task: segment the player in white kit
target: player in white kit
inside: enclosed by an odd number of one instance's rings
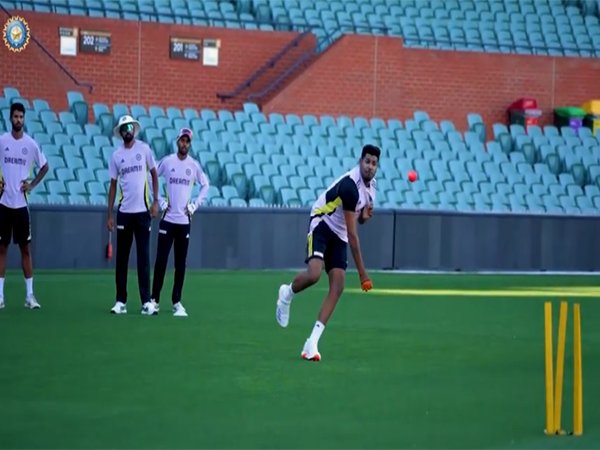
[[[276,319],[280,326],[287,327],[289,320],[290,308],[293,296],[318,282],[324,265],[329,279],[329,291],[324,300],[311,335],[306,341],[301,354],[302,358],[313,361],[321,361],[321,355],[318,350],[318,342],[327,322],[331,316],[343,291],[345,282],[345,273],[347,266],[347,244],[349,244],[358,272],[362,290],[367,291],[373,288],[363,262],[357,231],[357,221],[362,224],[372,217],[376,185],[374,177],[377,171],[381,151],[377,146],[365,145],[362,150],[361,158],[357,166],[337,179],[321,194],[312,207],[307,240],[307,270],[299,273],[289,285],[285,284],[280,286],[276,309]]]
[[[158,312],[159,308],[160,294],[163,286],[166,268],[171,247],[174,246],[174,263],[175,269],[172,293],[173,316],[186,317],[187,313],[181,302],[182,292],[184,282],[192,216],[206,197],[209,187],[209,182],[199,163],[188,154],[193,134],[190,129],[182,128],[179,132],[176,142],[178,150],[176,154],[168,155],[161,160],[158,166],[158,174],[166,181],[167,198],[160,201],[160,206],[163,211],[163,217],[160,223],[154,272],[152,294],[152,300]],[[199,183],[201,188],[196,198],[192,201],[192,190],[195,183]]]
[[[158,178],[152,151],[146,143],[135,139],[141,129],[139,123],[130,116],[126,115],[120,118],[113,132],[123,139],[123,144],[113,152],[109,165],[110,186],[108,197],[108,212],[107,227],[111,232],[114,227],[113,210],[117,188],[117,179],[120,187],[120,195],[116,223],[117,232],[116,267],[116,302],[110,312],[114,314],[126,314],[128,262],[134,237],[136,242],[138,287],[144,315],[156,315],[154,305],[150,300],[150,269],[149,246],[151,223],[151,218],[158,214]],[[148,184],[148,171],[151,175],[154,202],[150,203],[150,194]]]
[[[31,236],[30,218],[27,199],[27,195],[33,188],[39,184],[48,171],[47,161],[36,142],[27,134],[23,131],[25,116],[25,109],[23,103],[12,103],[10,110],[10,116],[12,131],[0,135],[0,309],[4,308],[4,285],[8,247],[11,241],[18,245],[20,249],[26,289],[25,307],[31,309],[39,309],[40,305],[35,298],[33,290],[33,268],[30,248]],[[39,167],[39,171],[32,181],[28,181],[34,164]]]

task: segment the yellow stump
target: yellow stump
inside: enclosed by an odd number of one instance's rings
[[[544,304],[545,310],[545,373],[546,395],[546,427],[545,432],[548,434],[554,434],[555,430],[554,419],[553,377],[553,369],[552,328],[552,305],[549,301]]]
[[[556,379],[554,379],[553,366],[553,348],[552,303],[546,301],[544,305],[545,331],[545,370],[546,404],[546,426],[545,433],[549,435],[567,435],[561,428],[562,396],[564,377],[564,364],[566,340],[566,332],[568,317],[568,303],[564,300],[560,305],[556,362]],[[581,313],[580,304],[574,304],[573,309],[573,430],[570,434],[580,437],[583,433],[583,398],[582,365],[581,322]]]
[[[559,324],[557,344],[556,375],[554,397],[554,431],[557,433],[562,433],[561,424],[562,400],[564,373],[565,345],[566,343],[566,331],[568,311],[568,305],[566,301],[562,301],[560,305]]]
[[[580,304],[574,304],[574,320],[573,327],[574,331],[573,335],[574,339],[573,349],[574,369],[574,380],[573,384],[574,388],[573,403],[573,434],[579,436],[583,434],[583,399],[582,376],[582,362],[581,339],[581,321]]]

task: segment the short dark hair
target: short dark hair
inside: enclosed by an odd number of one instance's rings
[[[10,112],[11,119],[15,111],[18,111],[23,113],[24,115],[25,113],[25,108],[23,104],[19,102],[16,102],[12,104],[11,103]]]
[[[363,147],[361,155],[361,159],[362,159],[368,154],[374,156],[379,160],[380,158],[381,151],[379,147],[378,147],[374,145],[368,144]]]

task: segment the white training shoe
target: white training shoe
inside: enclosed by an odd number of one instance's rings
[[[178,317],[188,317],[188,315],[184,307],[181,303],[182,302],[178,302],[173,305],[173,316]]]
[[[40,309],[41,305],[39,304],[34,296],[35,295],[29,295],[31,296],[26,297],[24,307],[30,309]]]
[[[113,307],[110,311],[111,314],[126,314],[127,312],[126,306],[124,302],[117,301]]]
[[[0,309],[3,309],[5,307],[4,298],[2,297],[0,297]]]
[[[141,314],[144,315],[157,315],[158,313],[155,308],[154,304],[150,301],[144,303],[142,307]]]
[[[318,350],[317,345],[309,339],[307,339],[304,345],[303,349],[301,353],[301,357],[306,360],[317,362],[321,360],[321,355]]]
[[[159,304],[154,300],[156,299],[151,299],[150,301],[153,305],[155,309],[155,310],[157,314],[160,310]]]
[[[276,319],[281,327],[287,327],[289,322],[290,310],[293,294],[289,285],[284,284],[279,287],[278,299],[276,305]]]

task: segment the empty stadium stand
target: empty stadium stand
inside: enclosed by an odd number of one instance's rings
[[[600,0],[525,0],[513,1],[491,0],[355,0],[334,1],[320,0],[239,0],[221,1],[179,0],[52,0],[32,0],[28,1],[2,1],[3,7],[67,14],[75,14],[131,20],[153,21],[206,26],[269,30],[311,30],[321,43],[328,44],[344,33],[384,34],[403,37],[406,46],[428,48],[565,56],[597,57],[600,53]]]
[[[214,206],[309,206],[323,188],[356,163],[364,143],[374,143],[382,147],[378,184],[377,206],[386,208],[560,214],[598,214],[600,206],[600,136],[594,137],[588,128],[581,128],[577,135],[569,128],[543,127],[493,124],[490,139],[486,141],[485,127],[477,113],[468,114],[469,131],[462,133],[450,121],[434,122],[425,111],[416,111],[408,120],[339,116],[263,114],[255,104],[247,103],[241,111],[183,109],[170,107],[116,104],[111,107],[103,104],[90,105],[97,122],[87,123],[87,105],[80,93],[68,92],[70,111],[52,111],[45,99],[24,99],[16,88],[6,86],[0,98],[0,131],[9,129],[9,106],[17,100],[27,107],[26,128],[41,146],[49,161],[51,169],[42,185],[32,192],[30,200],[32,204],[105,205],[109,159],[119,140],[111,135],[117,117],[126,113],[132,114],[142,125],[141,138],[151,145],[158,159],[175,150],[174,141],[178,128],[185,126],[195,130],[192,154],[200,160],[211,181],[208,204]],[[414,184],[405,179],[410,169],[416,169],[420,177]]]

